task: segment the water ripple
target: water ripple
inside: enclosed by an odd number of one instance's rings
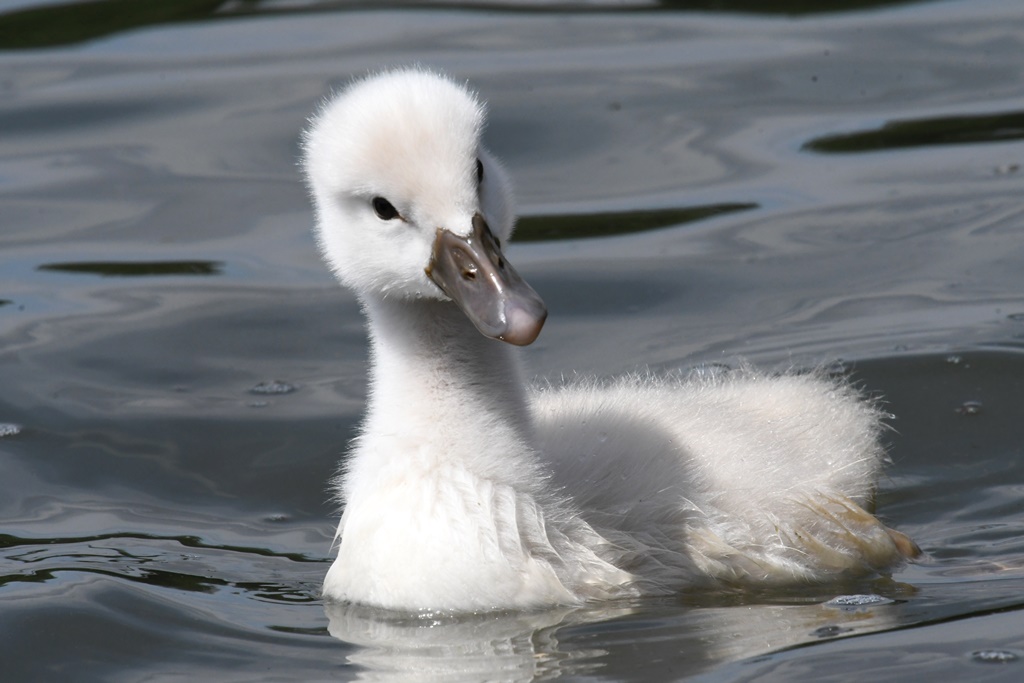
[[[821,153],[860,153],[917,147],[1002,142],[1024,139],[1024,111],[1011,111],[998,114],[965,115],[888,121],[880,127],[872,130],[826,135],[811,140],[803,145],[803,149]]]

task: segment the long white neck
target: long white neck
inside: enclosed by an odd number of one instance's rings
[[[533,488],[539,483],[525,390],[515,347],[482,336],[454,304],[440,301],[374,298],[364,301],[371,341],[370,395],[364,437],[396,439],[399,443],[392,453],[359,453],[362,458],[401,458],[430,467],[449,462],[483,477],[519,487]]]

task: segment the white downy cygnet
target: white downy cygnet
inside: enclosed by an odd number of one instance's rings
[[[314,115],[304,140],[304,167],[316,208],[316,234],[324,257],[339,280],[359,298],[368,321],[372,363],[367,415],[337,484],[344,510],[338,530],[338,553],[323,584],[325,598],[406,611],[522,609],[679,592],[707,586],[774,586],[826,581],[884,571],[919,552],[913,542],[864,511],[885,456],[879,442],[881,413],[847,385],[813,374],[763,375],[749,369],[670,378],[636,375],[609,382],[587,381],[560,387],[533,388],[525,384],[516,347],[535,340],[547,316],[544,304],[501,252],[514,227],[511,188],[504,169],[480,144],[485,108],[465,87],[428,70],[410,68],[386,72],[352,83]]]

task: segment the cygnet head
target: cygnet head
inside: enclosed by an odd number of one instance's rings
[[[512,233],[514,222],[510,182],[501,165],[482,147],[480,139],[485,119],[484,107],[469,91],[445,77],[422,69],[403,69],[376,75],[357,81],[327,102],[313,118],[304,138],[304,168],[317,210],[316,232],[321,252],[339,280],[364,300],[391,298],[453,300],[484,335],[519,345],[531,343],[539,333],[547,312],[537,294],[521,279],[502,254],[500,246]]]

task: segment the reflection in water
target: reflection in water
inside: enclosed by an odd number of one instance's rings
[[[163,0],[159,2],[139,2],[135,0],[88,0],[50,4],[40,7],[30,7],[0,14],[0,49],[28,49],[73,44],[139,28],[179,22],[223,19],[227,14],[277,14],[322,11],[317,5],[343,5],[347,3],[328,2],[282,3],[245,0],[234,2],[227,0]],[[812,0],[777,0],[767,3],[762,0],[659,0],[654,7],[670,11],[677,10],[795,15],[840,12],[913,3],[923,0],[845,0],[841,2],[823,3]],[[475,4],[495,8],[522,9],[516,0],[486,0]],[[381,1],[374,4],[374,9],[405,9],[409,2],[400,0],[391,2]],[[649,9],[652,3],[645,0],[623,3],[626,10]],[[448,0],[419,2],[428,8],[432,5],[439,10],[449,9],[452,3]],[[553,2],[550,11],[564,12],[566,3]],[[530,8],[535,12],[542,12],[547,8],[539,4]],[[353,3],[357,9],[364,3]]]
[[[222,271],[223,263],[215,261],[152,261],[134,262],[125,261],[121,262],[71,262],[44,264],[38,266],[38,270],[82,274],[88,274],[110,277],[173,276],[180,275],[192,276],[201,275],[219,275]]]
[[[650,668],[618,670],[624,640],[631,644],[642,641],[655,668],[661,654],[672,663],[672,677],[696,674],[718,664],[808,642],[891,628],[900,621],[902,603],[885,601],[851,608],[824,604],[758,605],[680,609],[679,605],[665,601],[661,614],[648,603],[587,608],[565,608],[533,613],[503,613],[459,616],[403,615],[353,605],[329,603],[325,606],[331,636],[361,648],[347,658],[362,669],[359,680],[453,681],[458,680],[528,681],[601,670],[601,676],[624,680],[644,680],[657,673]]]
[[[601,650],[575,649],[570,652],[563,651],[556,636],[557,628],[574,622],[573,610],[555,610],[533,613],[482,615],[469,615],[460,617],[396,616],[358,606],[328,603],[325,608],[331,636],[362,647],[348,658],[350,662],[364,668],[361,680],[485,680],[526,681],[580,671],[595,666],[593,660],[605,653]],[[608,611],[607,619],[617,615]]]
[[[996,142],[1024,139],[1024,111],[1014,111],[1002,114],[970,115],[891,121],[874,130],[824,136],[809,141],[803,145],[804,149],[822,153],[854,153],[913,147]]]
[[[759,208],[755,203],[722,203],[689,207],[623,212],[609,212],[597,214],[582,214],[521,217],[517,223],[515,241],[522,242],[590,238],[644,232],[697,221],[719,215]]]
[[[0,32],[3,36],[2,49],[35,48],[77,43],[128,30],[176,21],[192,20],[210,16],[220,6],[226,4],[223,0],[163,0],[159,2],[140,3],[135,0],[92,0],[84,2],[68,2],[27,8],[0,14]]]

